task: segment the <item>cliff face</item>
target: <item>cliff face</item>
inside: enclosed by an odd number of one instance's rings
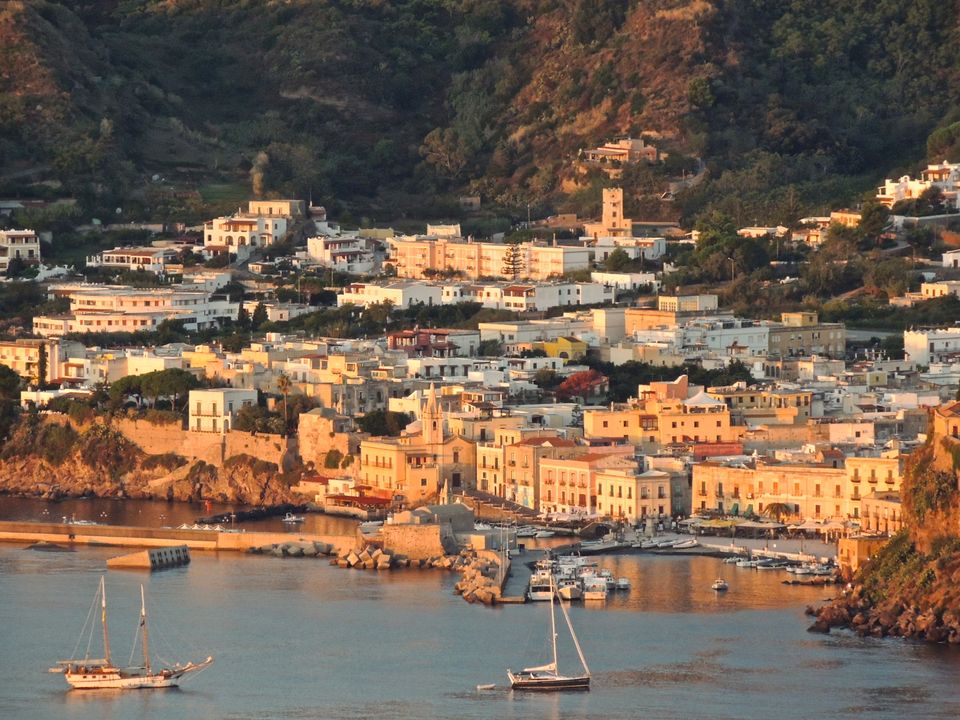
[[[934,433],[925,446],[914,453],[907,466],[902,492],[904,522],[908,528],[897,535],[858,572],[845,595],[819,610],[812,630],[827,631],[832,627],[848,627],[860,634],[880,637],[889,635],[960,644],[960,495],[957,482],[960,465],[960,441]]]
[[[298,501],[288,487],[293,477],[278,471],[277,465],[246,455],[231,456],[220,467],[198,460],[192,463],[176,454],[149,455],[120,433],[106,425],[98,423],[76,428],[64,418],[25,416],[20,421],[0,454],[0,492],[53,498],[85,496],[192,501],[232,502],[253,505],[274,505]]]

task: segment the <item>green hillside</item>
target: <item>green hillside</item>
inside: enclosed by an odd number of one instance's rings
[[[456,194],[470,189],[507,208],[592,210],[605,176],[575,168],[577,151],[618,134],[652,131],[670,158],[664,165],[635,168],[623,179],[637,213],[686,218],[719,207],[742,222],[782,222],[827,204],[849,202],[882,176],[925,160],[929,134],[958,121],[957,4],[919,0],[915,2],[712,0],[222,0],[13,0],[0,4],[0,194],[73,195],[92,211],[122,206],[130,217],[206,211],[213,197],[233,199],[245,189],[305,196],[388,219],[408,213],[446,214]],[[666,203],[657,198],[669,180],[697,167],[696,157],[706,161],[706,180]],[[954,128],[933,138],[936,153],[950,155],[959,133]]]

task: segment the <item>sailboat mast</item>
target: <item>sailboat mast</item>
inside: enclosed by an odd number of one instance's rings
[[[102,624],[104,651],[104,656],[107,665],[111,665],[108,627],[104,577],[101,576],[100,590],[101,598]]]
[[[560,604],[562,612],[579,658],[586,674],[589,676],[590,672],[577,637],[565,607],[561,600]]]
[[[147,625],[146,616],[144,588],[141,583],[141,611],[140,624],[142,635],[142,646],[143,650],[144,666],[149,675],[151,668],[149,654]]]
[[[557,650],[557,639],[554,604],[556,593],[553,574],[551,572],[550,577],[550,586],[551,590],[550,603],[551,631],[552,653],[552,658],[554,671],[556,672],[558,659]]]

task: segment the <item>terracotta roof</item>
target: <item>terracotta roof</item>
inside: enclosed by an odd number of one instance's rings
[[[550,445],[556,447],[572,447],[577,444],[573,441],[568,439],[557,437],[531,437],[518,442],[517,445],[536,446]]]

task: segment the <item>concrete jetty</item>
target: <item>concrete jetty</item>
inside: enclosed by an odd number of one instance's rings
[[[274,543],[280,544],[295,541],[307,541],[328,543],[337,548],[352,548],[355,541],[353,536],[311,534],[307,533],[243,532],[192,530],[64,523],[46,523],[11,521],[0,521],[0,541],[30,544],[43,541],[65,545],[76,544],[156,548],[185,546],[191,550],[226,551],[246,552],[252,548]]]
[[[107,564],[108,568],[127,569],[141,569],[156,570],[187,565],[191,561],[188,547],[184,545],[170,547],[153,548],[123,555],[108,559]]]

